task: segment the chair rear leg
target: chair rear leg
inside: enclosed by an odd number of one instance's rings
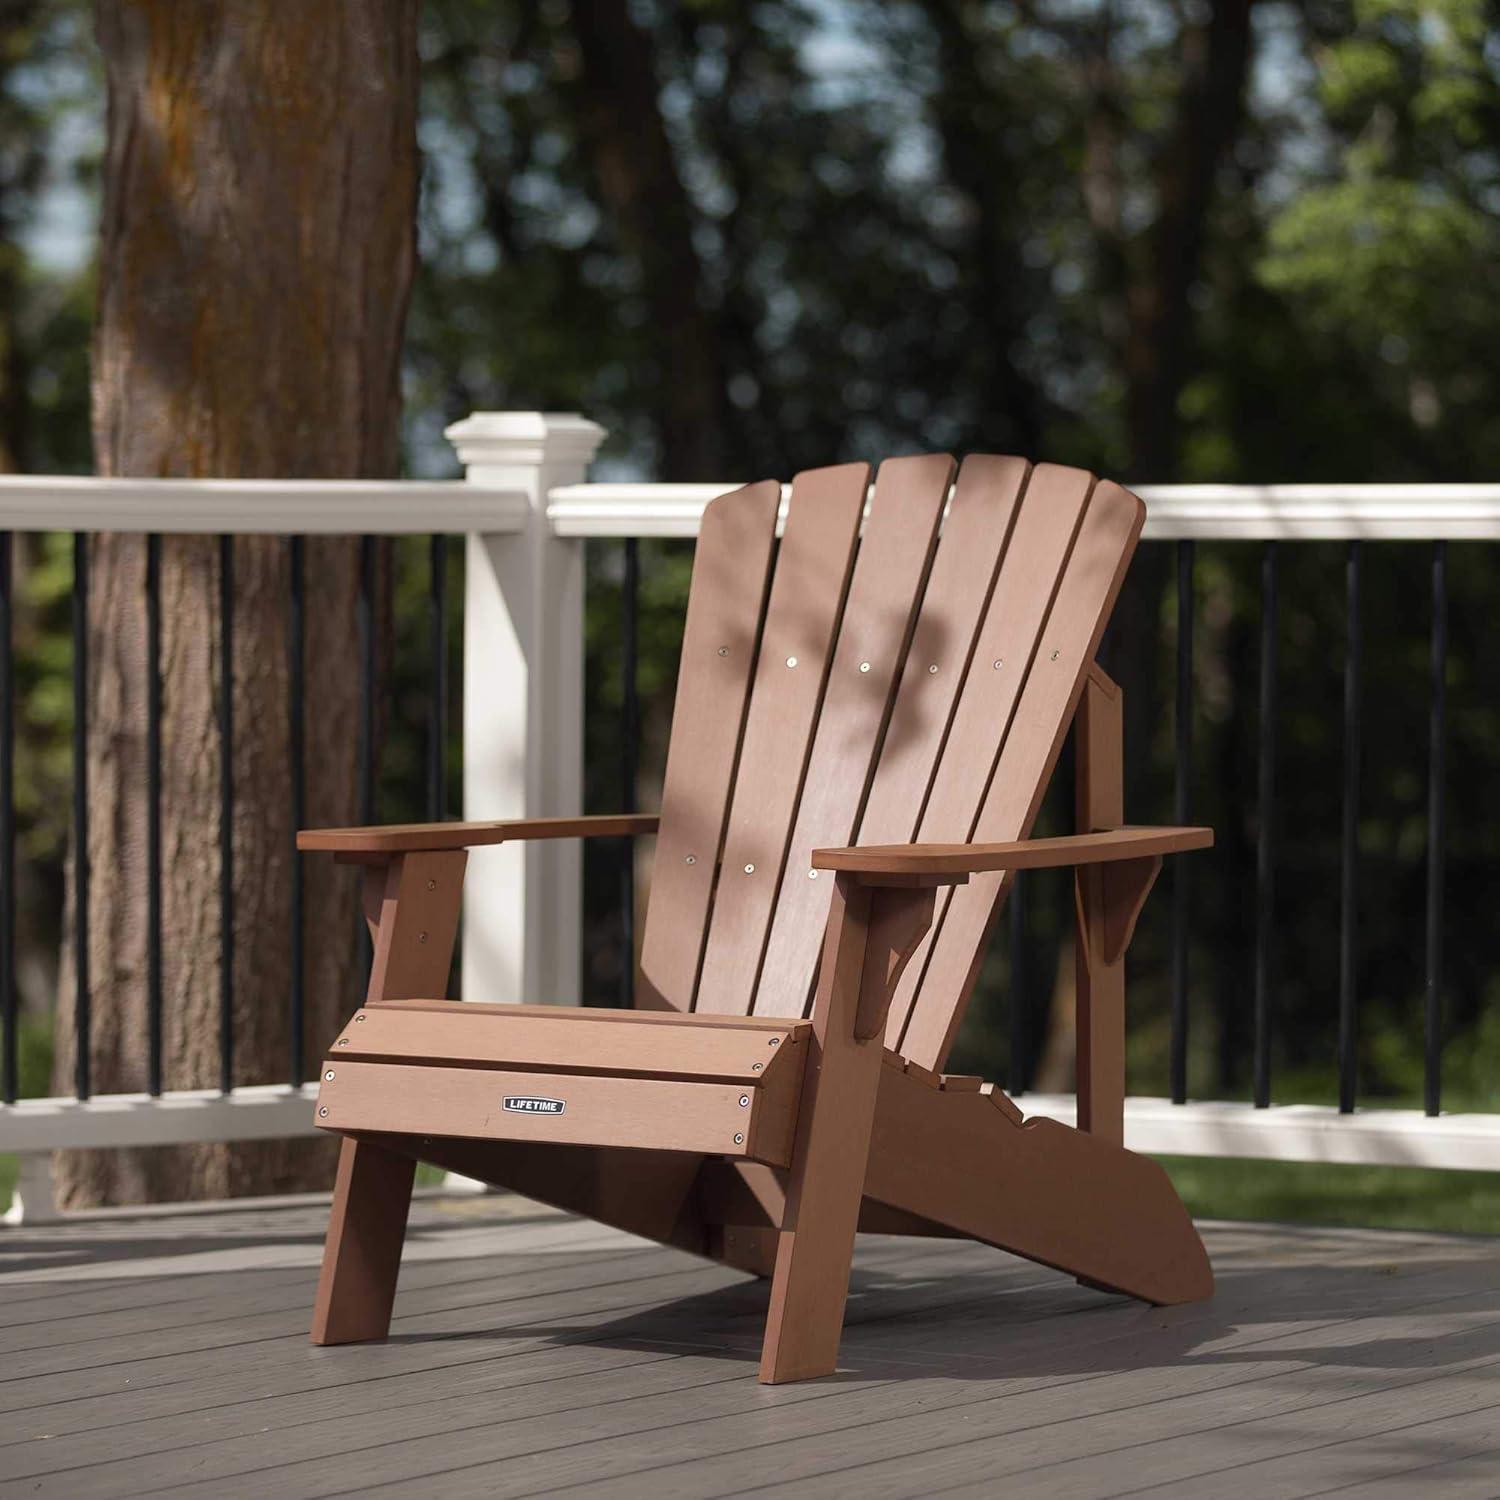
[[[415,1160],[370,1142],[345,1139],[341,1146],[331,1217],[325,1243],[310,1340],[318,1346],[384,1339],[388,1334],[415,1172]]]

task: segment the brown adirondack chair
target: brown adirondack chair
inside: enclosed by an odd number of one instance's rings
[[[321,1344],[387,1335],[415,1162],[425,1160],[772,1279],[760,1378],[771,1383],[825,1375],[835,1368],[856,1230],[971,1237],[1155,1304],[1207,1297],[1213,1278],[1197,1233],[1161,1168],[1122,1147],[1125,948],[1164,854],[1209,845],[1209,829],[1122,827],[1121,694],[1093,659],[1145,517],[1138,498],[1076,469],[984,456],[918,456],[884,462],[862,527],[870,470],[856,463],[797,475],[778,550],[778,483],[751,484],[706,509],[693,572],[661,815],[311,831],[298,844],[362,864],[375,959],[366,1002],[339,1034],[325,1063],[317,1123],[344,1136],[312,1335]],[[633,1012],[444,1001],[467,848],[507,840],[654,833],[658,841]],[[1078,1128],[1029,1119],[994,1085],[942,1072],[1013,870],[1076,866]],[[1078,835],[1027,839],[1069,725],[1076,725]]]

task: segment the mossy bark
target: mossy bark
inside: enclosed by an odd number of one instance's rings
[[[92,395],[96,466],[101,475],[167,477],[382,477],[396,473],[401,340],[415,261],[417,0],[351,0],[317,5],[247,6],[228,0],[98,0],[98,35],[108,74],[109,112]],[[145,539],[101,534],[91,541],[89,721],[91,1066],[95,1093],[142,1090],[147,1082]],[[218,1084],[220,785],[217,538],[167,537],[162,544],[164,1081],[169,1089]],[[234,1081],[238,1085],[287,1078],[291,855],[286,542],[271,536],[235,542],[233,713]],[[311,538],[307,544],[307,813],[313,823],[348,823],[359,814],[356,758],[358,541]],[[64,1154],[59,1160],[59,1201],[68,1206],[298,1190],[328,1184],[334,1156],[301,1141]],[[306,1055],[312,1065],[357,997],[356,896],[350,873],[319,860],[307,868]],[[71,942],[66,940],[58,1010],[57,1091],[70,1092],[76,1043]]]

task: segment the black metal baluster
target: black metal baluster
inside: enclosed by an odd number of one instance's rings
[[[360,692],[357,749],[359,821],[367,826],[374,822],[375,644],[374,617],[375,566],[375,538],[369,535],[361,537],[359,579],[356,610],[357,636],[360,659]],[[373,947],[368,925],[360,913],[356,920],[358,949],[367,974],[373,962]]]
[[[638,668],[639,545],[635,537],[624,540],[622,593],[621,812],[634,813],[639,729]],[[634,840],[628,838],[621,840],[621,919],[622,923],[621,1006],[629,1009],[634,1000],[635,918]]]
[[[91,1008],[89,962],[89,876],[87,742],[88,628],[88,536],[75,532],[73,540],[72,630],[73,638],[73,803],[74,861],[73,878],[75,994],[75,1096],[86,1100],[91,1092]]]
[[[233,656],[234,538],[227,535],[220,538],[219,554],[220,670],[219,728],[220,734],[220,902],[221,945],[220,972],[220,1086],[224,1094],[232,1092],[234,1073],[234,919],[233,886],[234,875],[233,842],[234,795],[233,780]]]
[[[0,1055],[0,1102],[14,1104],[19,1092],[17,991],[15,981],[16,864],[15,853],[13,627],[12,622],[13,540],[10,532],[0,532]]]
[[[430,539],[429,630],[431,661],[431,688],[428,760],[427,814],[430,821],[440,821],[446,817],[446,751],[448,735],[449,676],[448,661],[447,536],[439,534]]]
[[[1194,542],[1182,539],[1177,546],[1177,606],[1174,819],[1179,826],[1187,825],[1191,811],[1191,778],[1193,725]],[[1188,995],[1188,936],[1190,916],[1191,875],[1187,861],[1178,861],[1173,872],[1172,975],[1170,1038],[1170,1088],[1172,1103],[1183,1104],[1187,1098],[1187,1057],[1189,1022]]]
[[[290,852],[290,956],[288,1078],[294,1088],[305,1082],[305,903],[304,866],[296,848],[296,834],[306,821],[305,709],[305,538],[295,535],[288,538],[288,591],[287,658],[290,797],[291,805]]]
[[[1256,1108],[1269,1108],[1271,1081],[1272,999],[1274,983],[1276,813],[1276,715],[1279,669],[1278,630],[1278,543],[1268,541],[1262,558],[1256,865],[1256,940],[1254,986],[1254,1022],[1253,1091]]]
[[[1445,783],[1447,725],[1447,543],[1441,540],[1433,543],[1431,654],[1430,724],[1426,913],[1426,973],[1424,1019],[1424,1111],[1429,1116],[1438,1116],[1441,1106],[1443,945],[1446,842],[1446,806]]]
[[[360,545],[360,571],[357,610],[357,630],[361,664],[358,736],[358,765],[360,821],[367,825],[373,823],[375,806],[375,782],[374,769],[376,645],[374,623],[374,606],[376,559],[376,539],[372,536],[363,536]]]
[[[152,533],[146,537],[146,676],[147,868],[146,881],[147,917],[148,1091],[153,1097],[161,1095],[163,1084],[163,1030],[162,773],[161,586],[161,537]]]
[[[1361,711],[1362,642],[1361,602],[1362,544],[1356,540],[1349,543],[1346,561],[1346,645],[1344,687],[1343,807],[1341,837],[1340,977],[1338,1055],[1340,1113],[1351,1113],[1355,1107],[1357,1088],[1357,975],[1358,827],[1362,716]]]
[[[1027,980],[1026,925],[1026,887],[1021,870],[1013,873],[1009,898],[1010,994],[1009,1093],[1014,1096],[1024,1092],[1027,1076],[1027,1051],[1029,1044],[1029,996]]]

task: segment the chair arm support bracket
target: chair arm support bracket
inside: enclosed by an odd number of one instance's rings
[[[872,890],[854,1029],[855,1039],[865,1041],[884,1035],[888,1010],[902,974],[932,923],[935,907],[936,887],[930,886],[876,888]]]
[[[1085,959],[1091,970],[1097,958],[1109,967],[1119,963],[1131,942],[1140,913],[1162,867],[1162,856],[1156,855],[1101,865],[1080,867],[1075,874],[1075,895],[1080,923],[1090,932],[1097,932],[1099,945],[1097,951],[1092,941],[1083,947]]]

